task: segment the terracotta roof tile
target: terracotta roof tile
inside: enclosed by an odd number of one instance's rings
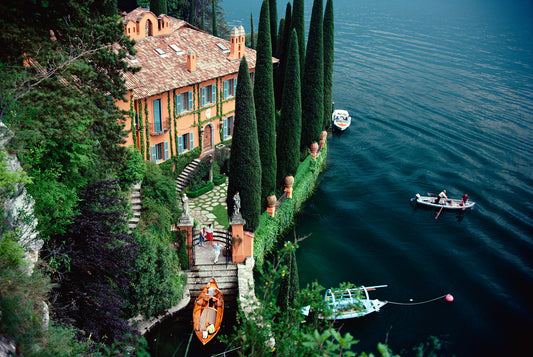
[[[141,70],[135,74],[127,73],[125,77],[127,87],[133,90],[134,99],[144,98],[171,90],[188,86],[230,74],[238,72],[240,61],[228,61],[230,42],[211,35],[192,26],[184,21],[169,17],[170,21],[171,34],[141,39],[134,45],[137,52],[133,60],[130,56],[128,62],[133,66],[141,66]],[[189,51],[195,52],[197,59],[197,70],[192,73],[187,70],[187,55]],[[246,47],[245,54],[250,68],[255,68],[256,56],[256,51]],[[137,8],[122,19],[136,19],[143,15],[142,9]],[[217,44],[223,44],[229,51],[224,51]],[[172,47],[176,46],[182,51],[177,52]],[[157,54],[156,49],[164,52],[164,54]],[[272,60],[277,62],[277,58]]]

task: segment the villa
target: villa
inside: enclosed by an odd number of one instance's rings
[[[130,112],[130,116],[124,119],[125,129],[128,133],[125,145],[135,147],[139,150],[145,159],[159,163],[200,146],[202,156],[213,151],[216,145],[232,138],[237,78],[240,61],[245,56],[249,65],[251,78],[253,84],[256,59],[256,51],[245,47],[245,32],[243,26],[231,30],[231,40],[227,41],[209,34],[184,21],[163,14],[156,16],[147,9],[138,8],[123,16],[124,34],[137,41],[135,45],[136,56],[128,55],[127,60],[131,66],[141,67],[140,72],[125,74],[126,85],[129,91],[127,100],[118,102],[119,107]]]

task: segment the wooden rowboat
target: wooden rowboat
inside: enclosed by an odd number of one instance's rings
[[[475,205],[475,202],[468,200],[463,208],[462,199],[446,199],[442,198],[437,204],[437,198],[439,197],[433,196],[422,196],[417,193],[414,199],[418,204],[439,209],[452,210],[461,210],[471,208]]]
[[[198,338],[204,345],[214,338],[221,326],[224,309],[224,303],[223,296],[216,283],[215,279],[211,278],[210,282],[202,288],[200,294],[195,301],[193,312],[193,320],[194,330]]]

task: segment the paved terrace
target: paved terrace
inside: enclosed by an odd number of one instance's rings
[[[212,222],[214,230],[224,230],[225,228],[221,223],[217,221],[215,216],[212,212],[214,207],[221,205],[225,210],[226,208],[227,182],[214,187],[214,189],[198,197],[189,199],[189,209],[190,215],[198,224],[196,229],[201,230],[204,225],[207,229],[208,224]],[[214,249],[211,245],[204,241],[204,247],[197,245],[194,248],[196,265],[213,264],[215,254]],[[225,264],[226,260],[222,251],[219,257],[218,264]],[[198,237],[193,237],[197,241]]]

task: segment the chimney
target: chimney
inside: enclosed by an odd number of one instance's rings
[[[190,51],[187,54],[187,69],[191,72],[195,72],[196,70],[196,63],[197,65],[196,59],[196,55],[194,52]]]
[[[231,61],[239,59],[243,57],[245,53],[245,31],[242,25],[238,28],[234,27],[231,32],[231,43],[230,54],[228,58]]]

